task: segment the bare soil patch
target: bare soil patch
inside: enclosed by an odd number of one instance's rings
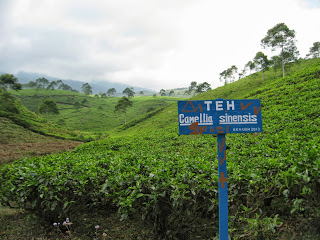
[[[70,151],[82,143],[83,142],[79,142],[71,141],[69,142],[65,141],[60,142],[46,142],[24,143],[18,143],[0,144],[0,164],[7,163],[20,159],[24,157],[35,157],[43,155],[63,152]]]

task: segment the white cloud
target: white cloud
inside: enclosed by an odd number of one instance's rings
[[[320,34],[318,30],[320,26],[320,8],[311,8],[306,5],[307,0],[242,0],[215,1],[209,0],[119,0],[115,1],[83,0],[17,0],[13,1],[3,0],[0,3],[0,53],[2,57],[0,61],[1,70],[16,72],[20,70],[38,72],[63,78],[69,78],[87,81],[105,79],[155,89],[181,87],[188,86],[191,81],[208,82],[214,87],[219,85],[219,73],[235,64],[240,69],[261,50],[260,42],[270,28],[278,23],[283,22],[296,31],[298,41],[297,46],[303,58],[313,43],[320,40]],[[264,50],[270,56],[268,51]]]

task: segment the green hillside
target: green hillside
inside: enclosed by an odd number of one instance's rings
[[[56,102],[59,110],[59,114],[41,114],[42,117],[63,127],[72,130],[77,130],[94,133],[105,134],[114,128],[118,127],[124,123],[124,115],[119,113],[115,113],[114,108],[121,97],[110,97],[106,98],[96,97],[60,90],[44,90],[27,89],[16,92],[12,92],[29,110],[37,113],[42,102],[47,99],[51,99]],[[135,97],[131,98],[133,105],[127,111],[127,118],[130,120],[158,109],[178,100],[180,98],[170,97]],[[77,109],[74,103],[79,103],[80,105]]]
[[[178,136],[177,103],[165,108],[145,115],[111,131],[110,138],[81,145],[72,152],[38,158],[23,159],[10,165],[3,165],[0,169],[0,199],[2,204],[11,205],[32,211],[47,221],[47,229],[53,229],[52,223],[71,217],[73,234],[81,239],[93,239],[98,233],[93,227],[98,224],[101,230],[111,239],[116,239],[114,231],[102,216],[116,211],[125,224],[132,221],[144,223],[143,231],[138,229],[126,239],[218,239],[218,171],[216,139],[209,135],[187,136]],[[193,98],[201,100],[221,98],[228,99],[261,99],[264,132],[248,134],[227,134],[227,145],[229,208],[229,233],[233,239],[320,239],[320,96],[320,60],[311,60],[292,66],[291,73],[284,78],[276,78],[272,70],[265,72],[265,82],[258,73]],[[98,217],[93,212],[102,213]]]
[[[4,163],[9,163],[16,160],[20,159],[24,157],[31,157],[38,156],[71,150],[83,142],[65,140],[51,136],[47,136],[37,133],[17,124],[11,120],[4,117],[0,117],[0,165]]]
[[[11,94],[2,91],[0,94],[1,107],[0,110],[0,117],[7,118],[14,122],[14,123],[23,127],[33,132],[41,134],[47,136],[52,136],[56,138],[75,140],[82,138],[79,134],[73,131],[64,129],[50,122],[44,118],[30,111],[19,101],[14,100],[11,96]]]

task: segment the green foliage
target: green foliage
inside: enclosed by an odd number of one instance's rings
[[[92,94],[92,88],[88,83],[84,83],[82,86],[82,91],[85,95],[89,95]]]
[[[42,113],[51,114],[49,113],[55,114],[59,114],[59,111],[55,102],[51,99],[47,99],[40,105],[39,110],[39,112]]]
[[[142,120],[133,124],[124,130],[118,129],[108,139],[84,144],[72,152],[38,158],[20,160],[10,165],[3,165],[0,169],[0,199],[2,204],[8,205],[14,203],[21,207],[32,210],[55,221],[59,218],[67,217],[72,212],[92,211],[95,207],[102,209],[116,208],[123,220],[134,216],[153,224],[155,235],[160,239],[211,239],[218,236],[218,172],[216,140],[210,136],[178,136],[177,105],[173,104],[152,116],[142,116]],[[282,239],[282,233],[293,228],[288,222],[299,222],[302,218],[314,224],[304,225],[303,239],[318,239],[308,234],[319,226],[320,208],[319,198],[320,160],[320,121],[319,114],[320,91],[320,63],[316,61],[309,61],[299,66],[293,66],[296,70],[284,78],[273,80],[274,74],[266,72],[265,81],[257,74],[198,96],[192,99],[211,99],[218,98],[237,99],[248,98],[261,99],[264,132],[252,134],[227,134],[227,147],[229,202],[230,230],[235,239]]]
[[[193,92],[193,95],[203,93],[208,91],[211,90],[210,84],[206,82],[200,83],[198,85],[196,81],[192,81],[189,87],[185,92],[186,95],[191,95]],[[172,90],[169,95],[170,96],[172,92],[175,93]]]
[[[288,62],[296,61],[299,54],[295,44],[295,32],[294,30],[290,30],[284,23],[279,23],[272,28],[268,30],[267,35],[261,41],[262,46],[265,47],[270,47],[273,51],[279,48],[281,52],[280,55],[282,62],[283,77],[285,77],[285,69],[284,67],[285,63],[290,63]]]
[[[254,59],[254,63],[255,67],[258,71],[261,70],[262,72],[262,80],[264,80],[264,76],[263,74],[265,70],[268,66],[270,63],[266,55],[265,56],[262,52],[258,52],[255,57]]]
[[[123,124],[123,119],[119,119],[114,112],[115,106],[118,102],[120,98],[119,97],[101,98],[96,98],[89,96],[85,96],[82,94],[59,90],[49,91],[45,90],[25,89],[24,90],[11,92],[15,97],[19,98],[24,105],[30,110],[37,113],[40,105],[47,98],[53,99],[57,104],[59,111],[59,115],[49,114],[41,115],[49,121],[57,123],[61,119],[65,119],[65,128],[72,130],[78,130],[86,132],[90,132],[96,134],[108,132]],[[132,120],[137,117],[142,116],[148,112],[149,108],[158,109],[182,98],[166,97],[158,98],[156,99],[151,96],[147,97],[141,97],[129,98],[133,102],[133,106],[127,109],[127,117],[128,121]],[[75,108],[76,101],[80,103],[82,107],[78,108]]]
[[[0,111],[4,112],[15,113],[19,113],[19,111],[15,104],[13,96],[5,90],[4,89],[0,89]]]
[[[127,87],[127,88],[123,90],[123,94],[125,94],[129,97],[134,97],[135,93],[133,88],[131,87],[132,88]]]
[[[115,111],[118,112],[120,111],[124,113],[125,115],[125,119],[124,123],[126,123],[127,119],[126,121],[127,117],[126,119],[127,108],[132,106],[133,102],[129,100],[130,99],[124,96],[118,101],[118,102],[116,106],[115,107]]]
[[[19,82],[18,84],[18,79],[13,76],[15,75],[9,74],[2,74],[0,77],[0,90],[1,88],[7,90],[5,89],[9,88],[13,90],[21,90],[22,86]]]
[[[64,129],[59,128],[58,126],[54,124],[49,122],[45,119],[26,109],[26,107],[21,104],[21,102],[14,99],[11,94],[3,90],[0,90],[0,117],[8,118],[16,124],[25,128],[35,133],[39,133],[46,136],[50,136],[62,139],[79,140],[79,133],[74,132],[64,128]],[[93,138],[92,134],[82,133],[86,135],[85,138],[82,138],[81,141],[87,141]],[[55,117],[59,115],[54,114]],[[20,91],[26,91],[25,89]],[[47,115],[52,115],[51,113]]]
[[[220,73],[220,77],[219,78],[222,83],[223,81],[225,85],[228,83],[234,82],[235,78],[236,73],[237,75],[238,69],[235,65],[232,65],[231,67],[227,69]]]
[[[307,53],[307,57],[311,57],[310,56],[313,58],[320,58],[320,42],[314,42],[312,47],[310,48],[309,53],[308,55]]]
[[[110,88],[109,90],[108,88],[107,95],[110,96],[114,96],[115,92],[116,94],[116,89],[114,88]]]

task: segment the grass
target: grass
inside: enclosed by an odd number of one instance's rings
[[[118,235],[110,235],[110,239],[153,239],[157,237],[164,239],[217,239],[218,225],[217,170],[216,142],[212,136],[178,136],[177,105],[175,103],[153,113],[147,113],[111,131],[110,138],[81,145],[72,152],[38,158],[24,159],[1,167],[0,194],[3,203],[14,203],[18,206],[27,208],[43,218],[47,227],[34,234],[48,238],[53,229],[52,222],[70,217],[74,223],[74,237],[82,239],[93,239],[95,235],[94,225],[99,224],[103,229]],[[196,97],[194,99],[213,99],[218,98],[235,99],[256,98],[261,99],[264,129],[264,133],[244,134],[228,134],[227,139],[227,146],[229,201],[229,233],[236,239],[320,239],[319,185],[320,153],[320,105],[320,64],[313,60],[293,66],[287,77],[274,79],[271,71],[266,73],[265,81],[260,80],[259,73]],[[116,222],[121,218],[123,222]]]
[[[48,120],[57,124],[64,128],[67,128],[71,130],[78,130],[84,132],[90,132],[96,134],[104,134],[124,123],[124,115],[113,111],[120,98],[118,97],[98,98],[81,94],[58,90],[42,90],[26,89],[18,92],[11,92],[20,99],[25,106],[31,111],[37,113],[41,102],[48,98],[53,99],[57,104],[60,114],[56,115],[50,114],[42,114],[41,116]],[[156,109],[166,106],[171,103],[181,99],[182,98],[168,97],[149,97],[134,97],[130,99],[133,101],[133,106],[127,110],[127,118],[132,120],[133,119]],[[76,102],[82,103],[85,98],[86,102],[78,109],[75,108],[73,104]]]
[[[47,154],[57,153],[72,150],[83,142],[63,140],[53,137],[45,136],[31,131],[21,126],[16,124],[9,119],[0,116],[0,165],[5,163],[9,163],[15,160],[20,159],[24,157],[32,157],[39,156]]]

